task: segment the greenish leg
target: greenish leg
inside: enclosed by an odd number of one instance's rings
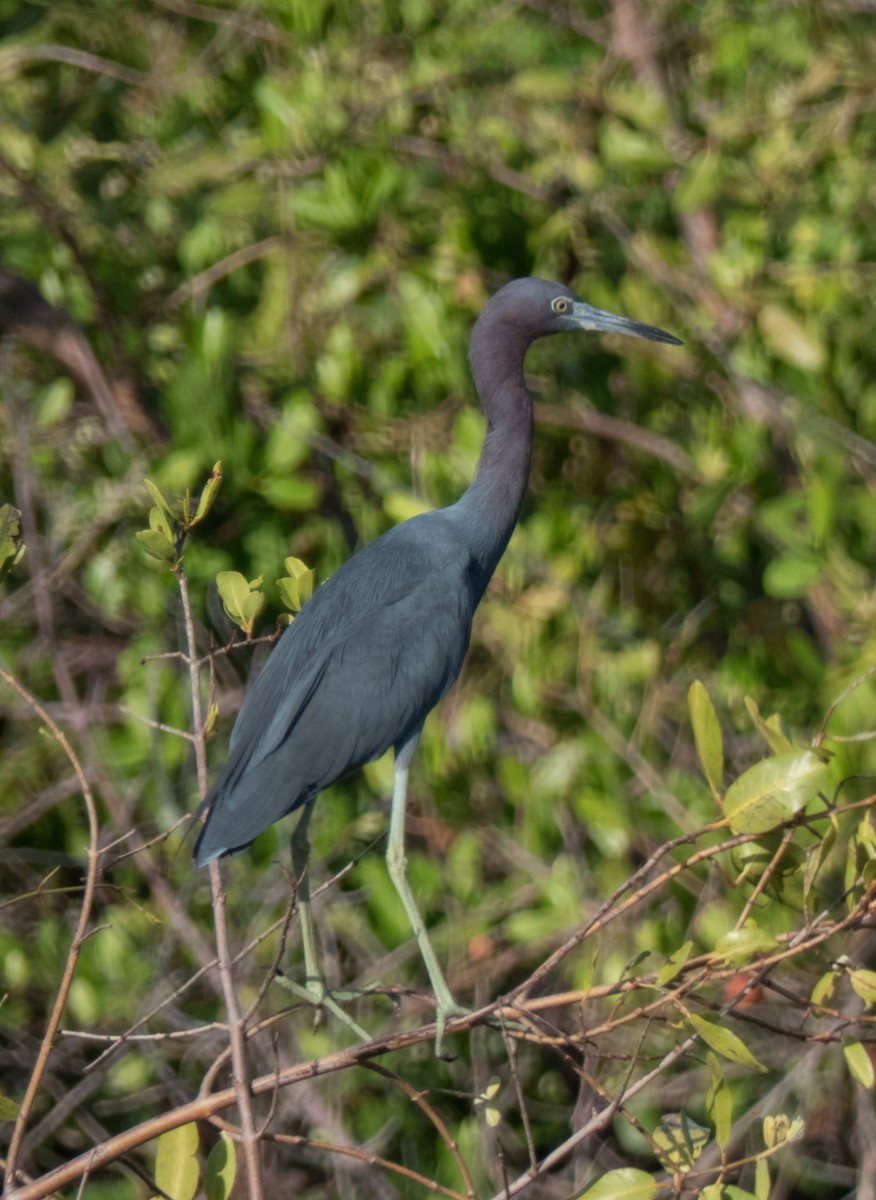
[[[407,868],[404,844],[406,802],[409,767],[420,736],[419,728],[396,752],[389,835],[386,856],[389,874],[405,908],[430,979],[436,1002],[436,1056],[441,1057],[445,1027],[448,1017],[465,1015],[467,1011],[454,1000],[437,959],[407,880]]]
[[[278,981],[294,993],[319,1008],[325,1008],[349,1028],[363,1041],[370,1041],[370,1035],[341,1008],[328,990],[319,966],[311,904],[309,860],[311,847],[309,837],[309,825],[316,797],[306,802],[291,839],[291,847],[293,871],[296,879],[297,899],[305,964],[305,983],[303,987],[281,976]]]

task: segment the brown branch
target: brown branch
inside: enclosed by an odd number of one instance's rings
[[[246,1061],[244,1027],[236,997],[226,919],[225,897],[218,860],[213,860],[208,867],[214,915],[219,975],[226,1007],[232,1062],[232,1078],[239,1108],[249,1200],[262,1200],[263,1194],[260,1159]],[[206,738],[200,692],[200,678],[193,616],[185,571],[181,563],[176,570],[182,602],[190,677],[195,756],[201,801],[206,798],[208,791],[206,752]]]
[[[16,1177],[16,1165],[23,1137],[54,1041],[73,980],[82,946],[87,936],[98,872],[98,824],[96,808],[89,784],[78,758],[66,736],[42,705],[9,673],[0,666],[0,678],[13,689],[48,729],[67,757],[76,775],[85,806],[89,832],[85,889],[75,932],[53,1007],[13,1130],[6,1163],[5,1177],[6,1189],[14,1188]]]

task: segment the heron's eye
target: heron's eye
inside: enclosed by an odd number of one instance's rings
[[[570,309],[570,303],[568,299],[564,297],[557,297],[552,302],[551,306],[553,311],[558,314],[564,314]]]

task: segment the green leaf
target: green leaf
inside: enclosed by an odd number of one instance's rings
[[[673,194],[673,200],[678,212],[691,212],[702,208],[710,203],[718,194],[721,182],[720,161],[719,155],[707,149],[692,159]]]
[[[720,797],[723,784],[723,748],[721,731],[716,712],[704,685],[697,679],[691,686],[688,693],[688,703],[698,756],[708,783],[714,795]]]
[[[760,833],[768,831],[792,817],[813,800],[824,783],[827,773],[827,766],[819,756],[809,749],[779,755],[756,764],[736,780],[727,791],[724,801],[724,810],[733,833]]]
[[[823,573],[825,563],[807,551],[784,554],[772,560],[765,569],[763,577],[763,586],[768,595],[782,599],[793,599],[805,596],[808,589]]]
[[[849,972],[849,979],[854,990],[861,999],[868,1005],[876,1003],[876,971],[861,969],[856,969]]]
[[[839,977],[838,972],[831,970],[822,975],[812,990],[810,999],[813,1004],[818,1005],[822,1004],[829,1000],[833,994],[837,981]]]
[[[843,1048],[844,1055],[850,1072],[856,1080],[868,1089],[873,1089],[876,1076],[872,1059],[863,1044],[858,1041],[853,1041],[845,1044]]]
[[[220,460],[214,464],[210,478],[202,491],[196,512],[191,522],[193,526],[201,521],[208,514],[214,503],[222,484],[222,465]]]
[[[176,548],[166,534],[156,528],[143,531],[135,532],[135,537],[140,543],[146,553],[157,560],[174,567],[178,559]]]
[[[768,1161],[764,1158],[757,1160],[755,1171],[755,1195],[758,1200],[769,1200],[770,1190],[771,1185],[769,1167]]]
[[[226,612],[230,619],[249,635],[252,631],[255,621],[264,607],[266,597],[258,590],[262,582],[262,577],[249,582],[241,573],[232,571],[218,573],[216,580],[218,590]]]
[[[787,309],[775,304],[766,304],[759,309],[758,324],[765,341],[774,354],[786,363],[806,371],[817,371],[822,367],[825,357],[824,346],[820,339],[806,329]]]
[[[774,754],[782,754],[793,750],[792,744],[782,731],[779,714],[775,714],[765,721],[760,714],[758,706],[752,697],[745,695],[744,700],[745,706],[755,726]]]
[[[198,1188],[199,1166],[196,1156],[199,1142],[197,1125],[192,1122],[162,1134],[158,1140],[155,1167],[155,1184],[173,1200],[192,1200]]]
[[[305,563],[295,557],[288,557],[285,561],[285,566],[288,573],[287,577],[281,578],[276,581],[280,590],[282,602],[293,612],[300,610],[312,594],[315,582],[315,571],[307,567]]]
[[[728,1029],[717,1025],[695,1014],[688,1013],[687,1019],[704,1042],[718,1054],[738,1064],[762,1071],[767,1070],[748,1049],[742,1040]]]
[[[383,497],[383,508],[387,515],[396,522],[401,522],[415,516],[432,511],[432,506],[426,501],[404,492],[396,491],[390,491]]]
[[[710,1073],[711,1082],[707,1097],[707,1111],[715,1126],[715,1138],[722,1151],[729,1141],[732,1125],[733,1102],[731,1089],[726,1079],[719,1059],[710,1051],[707,1055]]]
[[[14,1121],[17,1117],[20,1109],[20,1105],[0,1090],[0,1121]]]
[[[693,947],[693,942],[688,940],[671,955],[658,973],[656,980],[658,986],[664,986],[680,972],[689,957]]]
[[[749,919],[742,928],[729,931],[717,941],[715,950],[723,959],[733,963],[747,962],[760,955],[764,955],[775,949],[778,943],[772,934],[759,928],[754,919]]]
[[[171,525],[177,520],[176,516],[171,506],[155,483],[148,479],[144,479],[144,485],[152,498],[155,505],[166,518]]]
[[[208,1200],[228,1200],[236,1179],[236,1145],[228,1134],[223,1131],[218,1142],[214,1145],[207,1159],[204,1172],[203,1185]]]
[[[692,1168],[709,1140],[709,1131],[692,1120],[684,1113],[677,1114],[665,1114],[660,1120],[652,1135],[660,1161],[666,1170],[685,1172]]]
[[[20,536],[20,525],[21,511],[9,504],[4,504],[0,509],[0,574],[4,573],[18,563],[24,554],[24,545]]]
[[[658,1186],[651,1175],[634,1168],[621,1168],[605,1174],[585,1192],[580,1194],[577,1200],[649,1200],[657,1194]]]
[[[818,845],[807,851],[803,890],[804,900],[808,901],[813,886],[823,865],[836,842],[837,832],[835,824],[831,823]]]

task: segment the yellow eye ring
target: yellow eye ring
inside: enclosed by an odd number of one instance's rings
[[[557,297],[551,302],[551,307],[554,312],[558,314],[563,314],[567,312],[570,306],[570,303],[568,299],[564,297]]]

